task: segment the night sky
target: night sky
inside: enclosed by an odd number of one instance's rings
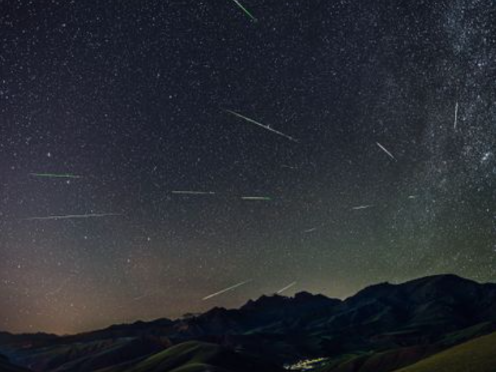
[[[120,323],[200,312],[215,306],[233,307],[296,282],[284,295],[304,290],[343,298],[370,284],[385,281],[396,282],[430,274],[453,273],[481,281],[496,281],[496,3],[492,0],[240,0],[253,19],[232,0],[108,0],[6,0],[0,1],[0,329],[7,331],[73,333]],[[203,301],[204,297],[239,283],[243,285]],[[259,122],[264,128],[231,112]]]

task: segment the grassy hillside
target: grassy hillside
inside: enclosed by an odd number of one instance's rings
[[[3,372],[28,372],[28,370],[17,366],[15,366],[8,361],[4,356],[0,355],[0,371]]]
[[[398,348],[381,352],[373,352],[359,353],[355,355],[351,354],[343,355],[337,358],[330,358],[322,367],[317,369],[316,372],[391,372],[403,367],[410,365],[434,353],[439,349],[431,346],[419,346],[417,347],[412,347]]]
[[[395,371],[398,372],[492,372],[496,371],[496,332],[464,343],[432,356],[405,368]]]
[[[283,371],[276,367],[249,356],[229,350],[214,344],[198,342],[185,342],[158,353],[144,360],[140,361],[135,364],[129,363],[116,367],[99,370],[98,372],[196,372],[204,371],[221,372],[278,372]]]

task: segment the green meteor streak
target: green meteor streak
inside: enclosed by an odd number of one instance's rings
[[[111,216],[121,216],[121,214],[111,213],[99,213],[101,214],[91,213],[93,214],[75,215],[53,215],[51,216],[33,217],[23,219],[23,221],[34,221],[55,220],[78,219],[97,218],[99,218]]]
[[[69,174],[61,174],[41,173],[30,173],[30,175],[34,177],[47,178],[67,178],[76,179],[81,178],[83,177],[75,175]]]
[[[271,197],[255,196],[245,196],[240,198],[243,200],[256,201],[271,201],[272,199]]]
[[[241,9],[242,9],[244,13],[250,17],[253,21],[257,21],[257,20],[242,4],[237,0],[231,0]]]

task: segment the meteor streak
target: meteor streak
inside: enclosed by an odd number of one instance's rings
[[[280,294],[296,285],[298,283],[295,281],[286,286],[276,292],[276,294]]]
[[[360,206],[352,207],[352,210],[360,210],[367,209],[373,207],[373,205],[362,205]]]
[[[271,201],[272,199],[271,197],[253,196],[244,196],[240,198],[243,200],[260,201]]]
[[[237,0],[232,0],[240,9],[254,21],[256,22],[257,20],[241,3]]]
[[[454,120],[454,130],[458,129],[457,128],[458,118],[458,114],[459,104],[457,101],[455,105]]]
[[[76,276],[72,275],[68,277],[54,290],[45,294],[45,297],[52,296],[57,294],[61,292],[65,287],[65,286]]]
[[[214,195],[215,193],[216,192],[200,191],[183,191],[179,190],[177,191],[171,191],[172,194],[192,195]]]
[[[138,301],[144,298],[152,296],[161,293],[157,291],[153,291],[151,292],[147,292],[143,294],[133,298],[132,301]]]
[[[244,120],[263,128],[274,133],[278,135],[286,138],[294,142],[298,142],[298,140],[292,137],[274,129],[261,123],[247,117],[241,114],[235,112],[231,110],[224,110],[224,111]]]
[[[382,145],[378,142],[376,142],[377,146],[382,150],[390,157],[394,160],[396,161],[397,160],[391,152],[389,151]]]
[[[77,179],[82,178],[81,176],[69,174],[62,174],[44,173],[30,173],[29,175],[33,177],[44,178],[66,178]]]
[[[248,283],[252,281],[251,278],[250,280],[244,281],[222,290],[207,296],[202,299],[203,301],[208,300],[212,298],[227,292],[231,291]]]
[[[99,218],[103,217],[112,216],[119,216],[122,214],[110,213],[107,213],[103,214],[95,214],[73,215],[59,215],[51,216],[37,217],[33,217],[22,219],[25,221],[46,220],[53,220],[74,219]]]

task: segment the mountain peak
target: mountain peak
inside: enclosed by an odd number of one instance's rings
[[[248,310],[264,309],[268,307],[279,306],[284,303],[285,303],[290,299],[287,297],[275,294],[270,296],[266,295],[262,295],[262,296],[255,300],[249,300],[246,304],[241,307],[241,309]]]
[[[472,280],[465,278],[459,276],[454,274],[435,274],[437,275],[432,275],[419,278],[408,281],[402,284],[426,283],[443,283],[441,282],[450,283],[466,283],[479,284]]]
[[[396,286],[388,282],[384,282],[382,283],[374,284],[366,287],[355,294],[347,298],[346,301],[354,299],[363,299],[368,297],[372,298],[376,298],[382,295],[389,293],[391,288]]]
[[[326,299],[324,300],[329,300],[329,298],[321,294],[313,294],[309,292],[305,291],[300,291],[302,292],[299,292],[294,295],[294,300],[296,301],[315,300],[321,300]]]

